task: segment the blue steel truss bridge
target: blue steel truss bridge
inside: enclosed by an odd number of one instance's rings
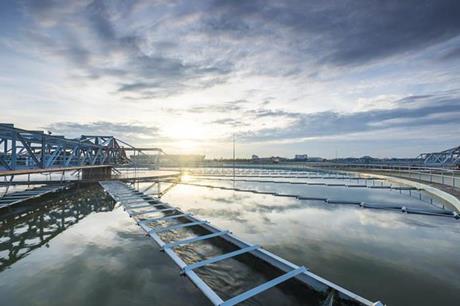
[[[13,124],[0,124],[0,171],[5,171],[21,173],[36,172],[55,169],[104,166],[120,166],[130,164],[128,152],[135,154],[145,154],[146,151],[155,151],[162,154],[162,150],[158,148],[137,148],[112,136],[107,136],[83,135],[79,138],[71,139],[58,135],[54,135],[40,131],[33,131],[16,128]]]
[[[55,135],[44,131],[19,129],[12,124],[0,123],[0,209],[23,203],[30,199],[40,197],[51,192],[55,192],[65,189],[66,185],[75,181],[95,181],[110,178],[113,172],[120,176],[120,171],[114,168],[135,166],[129,156],[147,155],[149,151],[157,162],[163,151],[159,148],[137,148],[113,136],[101,135],[83,135],[77,138],[69,138],[59,135]],[[30,184],[35,188],[10,192],[13,186]],[[160,177],[165,176],[156,174]]]

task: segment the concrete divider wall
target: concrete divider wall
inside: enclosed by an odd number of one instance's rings
[[[456,211],[460,213],[460,199],[453,195],[447,192],[435,187],[431,186],[428,184],[413,181],[409,179],[401,178],[393,176],[389,173],[385,175],[363,172],[359,172],[360,176],[369,177],[380,178],[400,184],[413,187],[424,190],[426,192],[442,200],[450,205]],[[345,171],[343,172],[352,173]],[[396,174],[399,175],[399,173]]]

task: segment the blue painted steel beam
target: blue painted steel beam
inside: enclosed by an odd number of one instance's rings
[[[231,252],[227,253],[207,259],[188,265],[182,269],[184,273],[187,271],[199,268],[204,266],[210,264],[237,256],[254,250],[259,248],[259,246],[256,245],[247,247]]]
[[[125,146],[120,146],[117,139],[111,136],[106,136],[102,137],[96,136],[87,137],[83,136],[78,139],[67,139],[62,136],[45,134],[43,131],[33,131],[15,128],[13,124],[5,124],[0,123],[0,171],[5,170],[42,169],[93,165],[116,165],[127,164],[130,162],[125,150]],[[129,146],[130,151],[136,148]]]
[[[231,306],[237,304],[246,300],[254,296],[275,286],[287,280],[307,271],[306,267],[300,267],[295,269],[280,276],[272,280],[262,284],[239,295],[225,301],[224,303],[220,304],[220,306]]]
[[[176,208],[167,208],[163,209],[159,209],[143,211],[139,212],[135,212],[129,215],[132,216],[140,216],[140,215],[153,213],[160,212],[174,211],[178,209]]]
[[[141,221],[137,222],[140,224],[141,223],[145,224],[150,223],[167,220],[175,219],[177,218],[190,216],[193,214],[189,213],[180,213],[180,214],[164,216],[164,217],[153,218],[145,219]]]
[[[193,226],[200,225],[208,222],[206,221],[194,221],[194,222],[175,224],[170,226],[164,227],[160,227],[154,228],[148,232],[149,234],[152,233],[158,233],[173,230],[180,229]]]
[[[220,231],[218,232],[217,232],[205,235],[195,237],[187,239],[175,241],[168,243],[163,246],[163,249],[168,248],[176,247],[176,246],[188,244],[193,243],[199,241],[208,239],[225,235],[229,233],[229,231]]]

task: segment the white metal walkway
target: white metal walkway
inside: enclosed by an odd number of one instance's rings
[[[207,297],[215,305],[235,305],[257,295],[290,279],[294,278],[312,288],[319,291],[326,292],[333,290],[342,298],[363,305],[384,306],[381,302],[372,302],[318,276],[304,267],[296,265],[273,254],[256,245],[248,243],[238,238],[226,230],[218,229],[207,222],[194,217],[189,213],[184,212],[178,208],[174,208],[158,199],[135,190],[124,183],[117,181],[101,181],[100,184],[111,197],[123,205],[128,214],[136,220],[139,225],[179,267],[182,274],[186,275]],[[240,255],[245,253],[249,253],[272,266],[284,272],[282,275],[225,301],[196,274],[194,270],[204,266]],[[187,265],[174,250],[175,247],[209,239],[219,237],[239,248],[234,251]],[[160,232],[184,228],[198,225],[210,233],[182,240],[165,242],[158,236]],[[185,218],[187,222],[164,227],[150,226],[158,221],[175,219],[178,218]],[[154,218],[141,219],[142,217],[153,213],[160,213],[161,215]],[[148,210],[140,210],[140,209],[152,208]]]

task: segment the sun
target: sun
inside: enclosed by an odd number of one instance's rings
[[[171,141],[176,150],[177,150],[182,154],[192,154],[198,152],[200,148],[200,144],[207,141],[211,136],[211,132],[208,127],[201,124],[197,121],[193,121],[188,119],[183,119],[176,121],[172,122],[168,125],[168,129],[166,131],[166,136],[171,139]]]
[[[179,140],[181,141],[177,141],[177,146],[180,151],[184,153],[191,153],[195,151],[198,147],[197,143],[195,141],[187,140]]]
[[[200,126],[195,122],[188,120],[183,120],[171,123],[168,127],[167,132],[167,136],[173,139],[178,141],[183,140],[194,140],[201,139],[207,136],[206,130],[204,127]]]

